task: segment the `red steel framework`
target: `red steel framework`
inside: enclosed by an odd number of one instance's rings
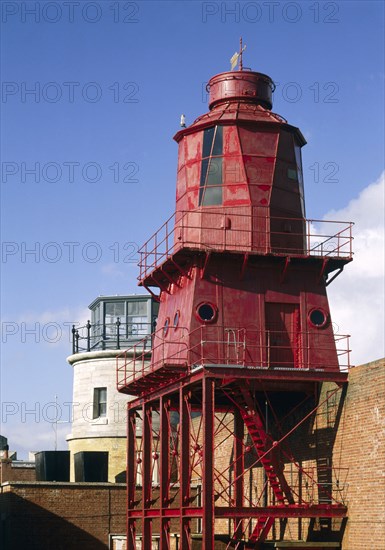
[[[335,540],[335,522],[342,522],[348,512],[345,504],[346,474],[333,464],[332,449],[349,367],[349,337],[333,333],[325,289],[352,259],[352,223],[305,220],[300,149],[305,143],[301,132],[270,112],[273,83],[266,75],[242,70],[218,75],[210,80],[210,112],[176,134],[179,150],[176,212],[140,250],[140,281],[160,302],[158,328],[152,335],[117,357],[117,389],[134,397],[128,404],[127,457],[127,549],[134,550],[141,539],[143,550],[151,550],[154,535],[158,536],[161,550],[174,548],[171,535],[178,535],[179,549],[262,548],[266,540]]]

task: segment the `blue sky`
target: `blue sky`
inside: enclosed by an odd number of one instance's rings
[[[2,2],[1,193],[2,270],[1,297],[2,341],[1,396],[11,414],[2,414],[2,432],[22,457],[30,449],[53,448],[53,429],[40,412],[56,393],[60,403],[71,401],[72,373],[65,359],[70,352],[68,323],[86,320],[86,306],[99,294],[125,294],[137,291],[136,247],[146,240],[174,210],[177,147],[171,138],[178,131],[181,112],[188,124],[208,109],[204,86],[212,75],[229,69],[229,59],[238,47],[240,35],[247,46],[243,65],[271,76],[277,84],[273,110],[301,129],[308,142],[303,151],[307,217],[321,219],[329,212],[353,214],[361,220],[367,238],[361,249],[369,251],[373,232],[379,238],[368,261],[381,259],[383,224],[384,115],[383,111],[384,67],[383,3],[379,1],[351,2],[151,2],[104,2]],[[352,291],[360,275],[360,296],[379,287],[379,280],[367,287],[362,267],[334,298],[340,314],[354,325],[354,317],[340,304],[344,289]],[[371,353],[358,342],[357,363],[383,356],[382,339],[377,335],[371,343]],[[60,425],[60,444],[70,428]],[[374,295],[374,302],[381,307],[382,296]],[[355,333],[348,325],[344,331]]]

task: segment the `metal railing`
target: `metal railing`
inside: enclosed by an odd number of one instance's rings
[[[184,327],[168,327],[166,336],[164,328],[160,329],[117,356],[117,388],[121,389],[164,366],[185,367],[187,373],[198,366],[205,365],[230,365],[250,368],[318,370],[322,371],[339,370],[343,372],[350,368],[349,335],[333,335],[328,332],[318,333],[307,331],[289,333],[282,331],[263,331],[204,325],[190,332]],[[148,348],[151,340],[152,349]]]
[[[149,337],[149,349],[151,346],[151,340],[150,336],[154,328],[154,324],[136,322],[122,323],[118,317],[116,322],[112,323],[96,324],[92,324],[88,320],[86,325],[77,327],[73,324],[72,329],[72,354],[109,349],[115,349],[119,350],[131,345],[135,342],[141,341],[145,337]]]
[[[289,482],[291,490],[297,498],[299,504],[315,505],[324,503],[329,504],[335,503],[346,504],[348,489],[349,487],[347,481],[348,468],[329,466],[309,466],[305,467],[299,467],[299,469],[284,471]],[[272,499],[272,491],[269,486],[270,499]]]
[[[139,263],[140,273],[138,279],[142,280],[151,274],[157,267],[183,247],[188,248],[223,251],[244,252],[259,254],[291,255],[307,257],[336,258],[352,259],[352,222],[314,220],[298,218],[262,217],[223,211],[219,212],[208,209],[200,211],[180,211],[173,214],[149,240],[139,249],[140,259]]]

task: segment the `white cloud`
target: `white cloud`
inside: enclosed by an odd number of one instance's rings
[[[31,311],[27,311],[18,316],[15,322],[38,323],[44,324],[51,323],[57,323],[61,324],[64,323],[85,324],[90,315],[88,308],[79,308],[72,310],[69,308],[63,308],[59,310]]]
[[[54,425],[44,421],[36,422],[31,421],[17,424],[12,423],[8,428],[3,424],[3,433],[8,439],[11,451],[17,449],[18,459],[28,459],[28,453],[31,451],[54,450],[55,446],[55,439],[59,450],[67,450],[68,446],[66,441],[66,437],[71,431],[71,424],[57,424],[57,435],[55,435]]]
[[[385,172],[377,181],[367,186],[358,197],[350,201],[348,205],[341,210],[328,212],[325,216],[324,220],[346,220],[355,222],[353,230],[354,239],[353,243],[354,257],[353,262],[347,265],[342,273],[328,288],[328,293],[333,320],[339,328],[338,333],[343,334],[351,334],[352,363],[358,365],[385,356],[384,341],[384,312],[385,308],[384,285],[385,250],[384,239],[384,186]]]
[[[38,311],[28,310],[17,314],[13,319],[1,319],[2,337],[3,344],[9,344],[13,343],[19,346],[23,345],[23,353],[28,352],[25,348],[24,344],[45,346],[45,349],[55,347],[55,348],[64,347],[70,351],[69,345],[72,340],[72,325],[80,326],[84,326],[90,317],[90,311],[86,308],[64,308],[56,310],[42,310]],[[12,349],[13,355],[16,351]],[[22,349],[19,347],[18,352]]]

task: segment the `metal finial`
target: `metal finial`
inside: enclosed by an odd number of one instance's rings
[[[233,71],[238,63],[238,70],[242,71],[243,69],[243,52],[246,48],[246,44],[245,46],[243,46],[242,37],[240,39],[240,48],[239,52],[235,52],[233,56],[231,57],[230,61],[231,67],[231,71],[232,69]]]

